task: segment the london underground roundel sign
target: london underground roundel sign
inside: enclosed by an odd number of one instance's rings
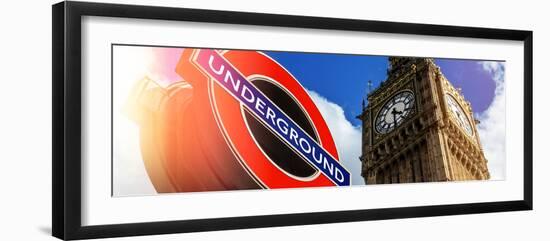
[[[164,122],[163,129],[150,131],[148,138],[161,137],[164,148],[153,150],[144,150],[143,153],[157,153],[149,158],[163,158],[161,167],[145,160],[147,170],[156,188],[168,192],[177,191],[229,190],[234,189],[311,187],[320,186],[346,186],[351,184],[351,174],[341,165],[334,140],[324,119],[308,93],[291,74],[275,61],[263,53],[254,51],[219,51],[211,49],[184,49],[175,71],[191,86],[170,86],[162,95],[164,100],[160,103],[161,114],[156,114],[155,119]],[[167,178],[152,178],[163,175]]]

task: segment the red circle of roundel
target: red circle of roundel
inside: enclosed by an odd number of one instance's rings
[[[243,106],[222,87],[210,79],[208,88],[216,118],[228,142],[241,162],[245,165],[258,181],[268,188],[312,187],[317,186],[334,186],[333,182],[319,171],[311,177],[305,178],[298,178],[288,174],[270,160],[256,143],[246,124],[242,111]],[[334,141],[326,123],[316,106],[305,90],[293,76],[275,61],[262,53],[254,51],[230,51],[221,53],[239,72],[249,80],[254,76],[267,77],[288,91],[297,101],[311,121],[314,128],[318,135],[321,146],[338,160],[338,154]]]

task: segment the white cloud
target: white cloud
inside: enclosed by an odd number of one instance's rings
[[[478,126],[478,130],[485,155],[488,161],[488,166],[491,176],[491,180],[503,180],[505,177],[505,121],[506,116],[504,75],[505,69],[504,63],[500,62],[480,62],[480,64],[484,70],[491,74],[493,79],[496,83],[495,96],[488,109],[476,116],[481,122]]]
[[[352,185],[361,185],[365,183],[361,175],[361,164],[359,157],[361,154],[361,128],[357,126],[353,126],[345,117],[343,108],[336,104],[331,102],[314,91],[308,90],[309,94],[319,109],[327,124],[334,138],[338,151],[340,160],[342,161],[344,166],[352,173]]]

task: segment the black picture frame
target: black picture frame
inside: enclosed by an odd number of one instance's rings
[[[53,26],[52,41],[53,118],[52,123],[53,141],[52,160],[53,187],[52,202],[52,235],[61,239],[80,239],[206,231],[283,226],[389,219],[496,212],[526,210],[532,210],[532,114],[533,32],[529,31],[389,22],[253,13],[128,5],[82,2],[61,2],[52,6],[52,22]],[[412,207],[375,209],[258,216],[138,223],[106,225],[92,226],[81,226],[81,141],[83,137],[81,130],[81,56],[81,20],[82,16],[94,16],[220,23],[336,30],[363,31],[368,32],[476,38],[524,41],[524,174],[523,199],[510,201]]]

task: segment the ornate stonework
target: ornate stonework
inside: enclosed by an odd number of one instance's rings
[[[464,97],[445,77],[432,59],[401,57],[390,57],[390,66],[387,80],[368,95],[368,104],[358,117],[363,122],[362,153],[360,159],[362,163],[362,174],[367,184],[400,183],[475,180],[490,179],[487,163],[482,150],[471,105]],[[414,102],[396,95],[404,91],[411,91],[414,95]]]

